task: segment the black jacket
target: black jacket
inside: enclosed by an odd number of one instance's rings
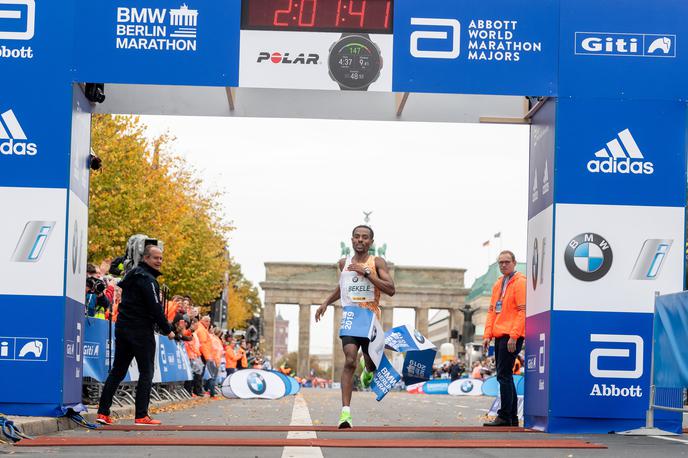
[[[173,331],[163,311],[162,303],[160,299],[160,288],[156,279],[161,273],[142,261],[138,266],[131,270],[118,285],[122,288],[122,299],[119,306],[116,327],[122,329],[153,332],[156,324],[162,334],[166,335]]]

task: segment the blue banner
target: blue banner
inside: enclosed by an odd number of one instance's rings
[[[432,375],[432,367],[436,354],[436,350],[432,349],[426,349],[428,350],[416,351],[408,351],[405,356],[403,364],[402,374],[405,385],[410,385],[428,380]]]
[[[659,296],[656,301],[654,328],[654,382],[657,387],[666,388],[683,388],[688,387],[688,359],[685,349],[685,344],[688,340],[688,292]]]
[[[685,207],[686,176],[685,145],[686,109],[684,103],[674,102],[627,100],[622,103],[608,100],[574,99],[560,99],[558,103],[557,122],[557,157],[555,199],[557,203],[661,206]],[[596,120],[581,126],[579,121],[583,118]]]
[[[394,92],[424,92],[476,94],[553,95],[557,92],[556,76],[558,45],[558,2],[554,0],[494,0],[489,2],[432,0],[396,2],[394,14],[394,67],[393,88]]]
[[[386,394],[390,392],[399,381],[401,379],[401,375],[396,371],[387,358],[383,354],[380,364],[375,372],[371,387],[371,388],[376,395],[376,400],[379,401],[383,399]]]
[[[340,324],[339,337],[348,336],[355,337],[370,338],[371,328],[376,315],[369,309],[357,306],[347,306],[343,307],[342,318]]]
[[[685,18],[688,14],[688,3],[674,0],[658,0],[630,3],[626,0],[576,0],[561,2],[561,26],[559,72],[560,96],[574,96],[645,99],[678,99],[686,96],[688,88],[685,77],[688,67],[688,56],[685,52],[686,26]]]
[[[79,57],[76,67],[76,80],[111,83],[189,85],[234,87],[238,85],[239,51],[240,1],[193,0],[182,2],[175,0],[100,0],[79,2],[78,21],[80,39],[76,40],[76,50]]]

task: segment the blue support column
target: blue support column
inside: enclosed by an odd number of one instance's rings
[[[0,81],[3,91],[0,101],[0,205],[4,221],[0,228],[0,310],[5,318],[0,325],[0,412],[7,414],[56,416],[81,403],[81,356],[87,223],[88,163],[90,128],[90,105],[70,83],[74,26],[74,1],[53,2],[27,0],[2,7],[13,9],[12,15],[17,21],[11,28],[13,32],[3,34],[0,44],[12,57],[0,58]]]
[[[679,102],[568,98],[553,101],[536,117],[531,137],[531,212],[529,224],[529,281],[527,339],[526,425],[552,432],[605,432],[626,430],[642,426],[648,403],[654,294],[681,291],[683,286],[686,163],[685,106]],[[553,158],[553,205],[541,211],[533,200],[536,186],[543,188],[534,172],[548,154]],[[551,292],[532,288],[536,265],[542,271],[542,262],[553,267]],[[681,415],[660,413],[657,417],[657,426],[680,432]],[[547,143],[547,154],[542,154],[537,141],[550,126],[556,126],[556,134]],[[544,349],[545,370],[540,369]],[[542,237],[553,237],[552,241],[542,242]]]

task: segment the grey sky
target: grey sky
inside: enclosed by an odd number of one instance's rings
[[[466,286],[484,272],[489,262],[493,262],[499,248],[511,249],[521,261],[526,251],[528,169],[528,127],[522,126],[268,119],[143,116],[151,135],[167,130],[177,137],[175,151],[183,155],[199,172],[209,187],[226,191],[224,206],[226,214],[237,227],[230,240],[230,253],[240,263],[247,278],[257,283],[264,279],[264,261],[334,262],[338,259],[340,241],[349,242],[351,227],[364,221],[362,211],[373,211],[371,218],[378,245],[388,243],[388,260],[400,265],[463,267],[467,269]],[[314,327],[312,341],[331,341],[331,329],[328,336]],[[481,245],[497,232],[502,232],[501,240],[492,240],[488,250]],[[296,343],[296,331],[291,331],[290,347]],[[319,352],[329,350],[329,346],[311,349]]]

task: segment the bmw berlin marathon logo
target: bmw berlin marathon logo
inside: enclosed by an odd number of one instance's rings
[[[415,331],[414,329],[414,336],[415,340],[422,344],[425,342],[425,339],[423,335],[416,329]]]
[[[537,289],[539,266],[539,258],[538,241],[536,237],[534,240],[533,255],[531,265],[531,275],[533,290]]]
[[[566,248],[564,256],[567,269],[572,276],[579,280],[589,282],[598,280],[605,276],[611,268],[613,257],[612,250],[608,242],[600,235],[593,233],[584,233],[578,235],[570,240]]]
[[[267,386],[264,378],[260,373],[254,372],[249,375],[247,379],[247,384],[250,391],[256,395],[262,395],[266,390]]]
[[[468,380],[466,381],[464,381],[460,386],[460,388],[461,392],[466,393],[470,393],[473,389],[474,386],[472,381]]]

